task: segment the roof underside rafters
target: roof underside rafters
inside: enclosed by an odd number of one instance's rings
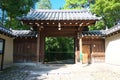
[[[42,25],[47,26],[54,26],[58,25],[59,22],[62,26],[81,26],[79,25],[84,26],[88,26],[94,24],[95,24],[96,21],[94,20],[76,20],[78,21],[72,20],[67,21],[61,20],[62,21],[56,20],[57,21],[50,20],[52,21],[48,20],[47,21],[43,20],[42,21],[40,20],[36,20],[32,21],[32,20],[27,21],[29,20],[24,20],[23,23],[24,23],[31,26],[40,26],[38,25],[44,26]]]

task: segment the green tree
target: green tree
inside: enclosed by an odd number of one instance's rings
[[[8,18],[9,19],[5,22],[8,23],[5,25],[13,28],[15,28],[16,27],[17,29],[17,25],[19,27],[20,26],[20,22],[16,20],[16,17],[20,17],[24,15],[25,14],[27,14],[30,10],[31,7],[35,5],[33,4],[38,1],[36,0],[1,0],[0,3],[0,8],[2,9],[3,13],[2,17],[3,15],[2,23],[4,20],[4,11],[6,11]]]
[[[49,61],[60,60],[69,59],[73,59],[74,53],[74,39],[73,38],[63,37],[47,37],[45,40],[46,45],[45,43],[46,47],[45,45],[45,61]]]
[[[45,41],[46,43],[46,52],[52,52],[50,51],[57,52],[74,52],[73,48],[74,50],[74,45],[73,45],[74,43],[74,39],[73,38],[63,37],[47,37]]]
[[[91,11],[96,14],[98,15],[96,16],[101,16],[104,23],[101,23],[105,25],[103,28],[105,29],[107,26],[109,28],[116,24],[116,23],[120,18],[120,0],[96,0],[95,4],[91,6]]]
[[[37,2],[38,9],[51,9],[51,4],[50,0],[39,0],[38,4]]]
[[[99,20],[101,21],[97,21],[96,24],[89,27],[89,30],[103,30],[105,25],[103,20]]]
[[[89,8],[90,4],[93,4],[94,2],[94,0],[65,0],[66,2],[66,3],[63,8],[64,9],[78,9],[76,10],[84,8]]]

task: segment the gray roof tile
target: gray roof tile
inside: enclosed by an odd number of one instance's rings
[[[120,24],[118,24],[113,27],[107,30],[106,31],[106,35],[108,35],[115,32],[120,31]]]
[[[82,36],[102,36],[100,37],[105,36],[105,31],[103,30],[95,30],[91,31],[84,31],[82,32]]]
[[[17,35],[15,36],[18,37],[36,37],[37,33],[36,31],[26,30],[12,30],[13,34]]]
[[[0,25],[0,33],[2,33],[9,36],[15,36],[10,29],[7,29],[7,28]]]
[[[102,18],[98,17],[97,17],[87,10],[31,10],[27,15],[22,17],[21,19],[24,20],[98,20]]]

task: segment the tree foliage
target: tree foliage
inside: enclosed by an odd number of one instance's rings
[[[38,5],[38,9],[51,9],[51,5],[50,0],[39,0],[37,7]]]
[[[97,21],[96,24],[89,27],[89,30],[103,30],[104,29],[104,25],[105,25],[103,20],[99,20],[101,21]]]
[[[46,43],[46,52],[74,52],[74,39],[73,38],[63,37],[47,37],[45,41]]]
[[[28,13],[29,12],[31,7],[35,5],[33,4],[38,0],[0,0],[0,8],[1,8],[3,13],[2,18],[2,24],[4,22],[8,23],[5,25],[13,28],[15,28],[16,27],[17,29],[17,25],[19,27],[20,26],[20,22],[16,20],[16,17],[19,17],[23,15]],[[7,21],[5,21],[4,14],[6,12],[8,18]]]
[[[74,39],[71,37],[47,37],[45,40],[45,46],[46,44],[45,49],[45,61],[54,61],[58,60],[73,59],[74,57]]]
[[[116,24],[116,22],[120,20],[120,0],[96,0],[95,4],[91,6],[91,11],[96,14],[98,15],[96,16],[101,16],[105,26],[104,27],[108,26],[106,27],[111,27]]]
[[[120,19],[120,13],[119,15],[120,11],[120,0],[66,0],[66,3],[64,7],[62,8],[65,9],[76,9],[89,8],[92,12],[98,16],[102,17],[102,20],[101,21],[96,23],[94,27],[90,28],[90,30],[93,29],[105,29],[107,27],[109,28],[116,24]]]
[[[90,3],[94,3],[94,0],[65,0],[66,2],[66,3],[63,8],[64,9],[78,9],[76,10],[84,8],[89,8],[90,4]]]

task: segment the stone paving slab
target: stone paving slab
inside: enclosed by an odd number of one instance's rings
[[[80,64],[71,64],[67,65],[59,64],[43,64],[29,63],[31,64],[26,63],[21,65],[17,64],[15,64],[15,65],[7,69],[6,69],[2,72],[0,72],[0,80],[120,80],[120,66],[115,66],[101,63],[99,64],[84,65]]]

